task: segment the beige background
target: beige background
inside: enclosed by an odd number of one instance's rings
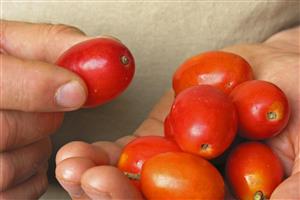
[[[260,42],[279,30],[299,24],[300,20],[299,1],[260,2],[256,1],[191,1],[187,2],[169,1],[97,1],[65,2],[53,1],[17,2],[7,1],[2,3],[2,18],[6,19],[36,22],[62,23],[76,26],[84,31],[89,35],[109,34],[119,38],[130,48],[135,57],[137,70],[134,80],[126,92],[114,101],[98,108],[73,112],[67,114],[63,125],[53,137],[55,150],[67,142],[73,140],[83,140],[92,142],[98,140],[113,140],[121,136],[131,133],[143,120],[153,105],[165,91],[171,87],[171,78],[174,71],[186,58],[201,52],[220,48],[237,43],[254,42]],[[64,194],[57,193],[54,187],[43,197],[47,199],[55,198],[67,198]],[[53,176],[54,167],[52,158],[49,176]]]

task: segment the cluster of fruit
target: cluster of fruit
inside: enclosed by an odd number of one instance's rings
[[[176,96],[170,111],[165,120],[164,125],[165,137],[155,136],[140,137],[132,141],[124,148],[119,161],[118,166],[147,199],[225,199],[225,186],[223,177],[225,177],[233,193],[241,200],[248,199],[262,200],[270,197],[273,191],[283,179],[283,168],[280,161],[270,148],[262,142],[252,141],[240,142],[239,137],[249,140],[264,140],[275,136],[281,132],[288,123],[290,110],[286,96],[277,86],[269,82],[254,79],[251,67],[241,56],[230,53],[217,51],[200,54],[186,61],[178,68],[173,78],[173,88]],[[135,68],[133,57],[128,49],[120,42],[109,38],[97,38],[77,44],[68,50],[58,59],[57,64],[78,74],[87,84],[88,96],[85,106],[89,107],[100,105],[113,99],[126,89],[133,77]],[[226,159],[225,167],[221,165],[220,172],[212,163],[217,165]],[[221,169],[225,168],[225,172]]]
[[[287,124],[290,112],[288,101],[282,90],[272,83],[260,80],[253,80],[253,73],[249,64],[240,56],[225,52],[217,51],[200,54],[184,62],[175,73],[173,79],[173,88],[176,96],[170,111],[165,120],[164,125],[165,137],[155,136],[140,137],[132,141],[124,148],[119,161],[118,166],[142,193],[148,199],[225,199],[225,187],[223,173],[232,191],[238,199],[245,200],[251,199],[260,200],[269,198],[274,189],[278,186],[283,179],[283,168],[280,161],[270,148],[262,142],[245,140],[262,140],[270,138],[280,133]],[[213,164],[219,164],[226,159],[225,171],[219,172]],[[244,138],[242,144],[239,137]]]

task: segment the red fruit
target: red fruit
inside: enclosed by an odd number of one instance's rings
[[[236,134],[237,126],[237,114],[234,105],[226,94],[212,86],[206,85],[199,86],[195,86],[187,89],[178,95],[174,102],[170,112],[174,136],[176,141],[183,151],[197,154],[205,158],[210,159],[217,157],[225,151],[232,142]]]
[[[170,115],[169,115],[165,118],[164,123],[164,135],[166,138],[173,139],[174,137],[173,131],[172,124],[170,117]]]
[[[57,65],[64,67],[78,74],[86,83],[88,91],[88,97],[85,106],[90,107],[100,105],[109,101],[116,97],[127,88],[133,77],[135,69],[134,59],[127,47],[118,41],[107,38],[96,38],[75,45],[62,54],[57,61]]]
[[[276,155],[272,152],[271,148],[264,144],[257,142],[249,142],[241,144],[234,149],[227,160],[226,169],[226,175],[229,183],[233,191],[238,199],[245,200],[260,200],[269,199],[271,195],[274,190],[283,180],[283,168],[279,160]]]
[[[202,158],[197,156],[185,153],[171,152],[167,153],[163,153],[153,157],[146,161],[142,169],[141,176],[141,184],[143,193],[148,200],[156,200],[160,199],[167,200],[208,199],[220,200],[224,198],[225,191],[223,178],[222,177],[214,166]]]
[[[236,106],[238,114],[239,122],[240,136],[250,139],[264,139],[272,137],[280,133],[287,124],[290,114],[290,110],[287,98],[283,91],[275,85],[269,82],[258,80],[254,80],[252,81],[248,81],[241,84],[234,89],[230,95],[232,99]]]
[[[241,57],[232,53],[219,51],[213,51],[200,54],[191,58],[186,61],[178,68],[173,77],[173,88],[176,95],[182,91],[190,87],[197,85],[203,85],[201,84],[211,85],[221,90],[227,94],[229,94],[235,86],[245,81],[253,79],[252,69],[248,62]]]
[[[121,154],[118,164],[118,168],[124,172],[133,182],[139,188],[139,178],[142,167],[145,161],[154,156],[158,154],[167,152],[176,151],[181,151],[177,144],[173,141],[172,141],[160,136],[146,136],[135,139],[126,145]]]

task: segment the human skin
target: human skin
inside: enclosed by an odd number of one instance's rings
[[[142,199],[141,194],[131,185],[129,181],[115,166],[118,160],[122,147],[134,138],[152,133],[156,133],[156,135],[163,135],[163,122],[171,106],[174,96],[173,92],[169,90],[154,107],[147,118],[133,134],[119,139],[114,142],[99,141],[92,144],[77,141],[68,143],[59,150],[56,157],[56,177],[60,183],[70,195],[74,199]],[[267,141],[267,143],[279,157],[284,167],[286,178],[275,190],[270,199],[300,199],[299,187],[300,173],[300,156],[299,151],[300,141],[299,134],[300,120],[299,115],[300,111],[299,107],[300,101],[299,77],[300,61],[300,43],[299,39],[300,31],[300,27],[291,29],[280,32],[272,36],[263,43],[251,44],[243,44],[224,48],[221,50],[235,53],[242,56],[250,63],[254,70],[255,78],[272,82],[280,87],[287,94],[291,108],[291,117],[287,126],[281,134]],[[227,194],[227,199],[231,198],[231,194]]]
[[[40,24],[35,24],[16,22],[1,20],[0,45],[0,118],[0,200],[13,199],[36,199],[47,190],[47,176],[48,160],[51,154],[51,147],[50,134],[54,132],[60,125],[63,119],[63,111],[68,111],[77,109],[81,107],[85,101],[86,97],[86,87],[83,81],[75,74],[53,64],[61,53],[76,43],[88,39],[81,31],[75,28],[62,25]]]

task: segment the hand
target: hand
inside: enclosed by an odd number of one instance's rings
[[[71,142],[60,149],[56,157],[57,168],[56,169],[56,177],[61,184],[73,199],[142,199],[142,195],[134,188],[126,177],[115,167],[122,148],[125,145],[135,137],[147,135],[163,135],[163,121],[171,106],[174,94],[171,91],[166,94],[154,108],[148,117],[132,136],[127,136],[114,142],[98,142],[91,144],[80,142]],[[283,132],[276,137],[267,142],[274,150],[281,160],[284,166],[285,172],[288,178],[281,184],[276,189],[272,195],[272,199],[300,199],[299,189],[298,191],[300,175],[299,148],[300,144],[299,131],[300,122],[299,115],[299,94],[300,96],[299,85],[300,54],[299,45],[299,40],[300,28],[296,28],[276,34],[263,43],[250,45],[246,44],[225,48],[224,51],[233,52],[242,56],[248,60],[253,67],[256,78],[273,82],[283,89],[289,98],[292,111],[290,122]]]
[[[0,105],[0,162],[1,166],[0,171],[0,199],[30,199],[37,198],[47,189],[47,170],[48,162],[51,152],[51,144],[49,136],[52,133],[59,127],[63,119],[63,111],[73,110],[79,108],[85,102],[86,96],[86,92],[85,85],[81,79],[71,72],[64,69],[53,64],[61,53],[74,44],[80,41],[88,39],[83,33],[75,28],[62,25],[38,24],[33,24],[1,20],[0,47],[1,52],[0,56],[1,62],[0,68],[1,72],[0,87],[1,94]]]
[[[271,37],[261,45],[244,45],[224,49],[240,55],[247,59],[254,68],[254,73],[257,79],[267,80],[276,84],[285,92],[289,100],[291,107],[291,115],[289,123],[282,133],[275,137],[267,141],[268,144],[280,158],[284,166],[285,174],[288,178],[278,186],[272,194],[271,199],[300,199],[300,193],[299,189],[300,183],[300,138],[299,134],[300,120],[300,90],[299,86],[300,68],[300,45],[299,41],[300,27],[298,27],[293,29],[287,30],[274,35]]]

